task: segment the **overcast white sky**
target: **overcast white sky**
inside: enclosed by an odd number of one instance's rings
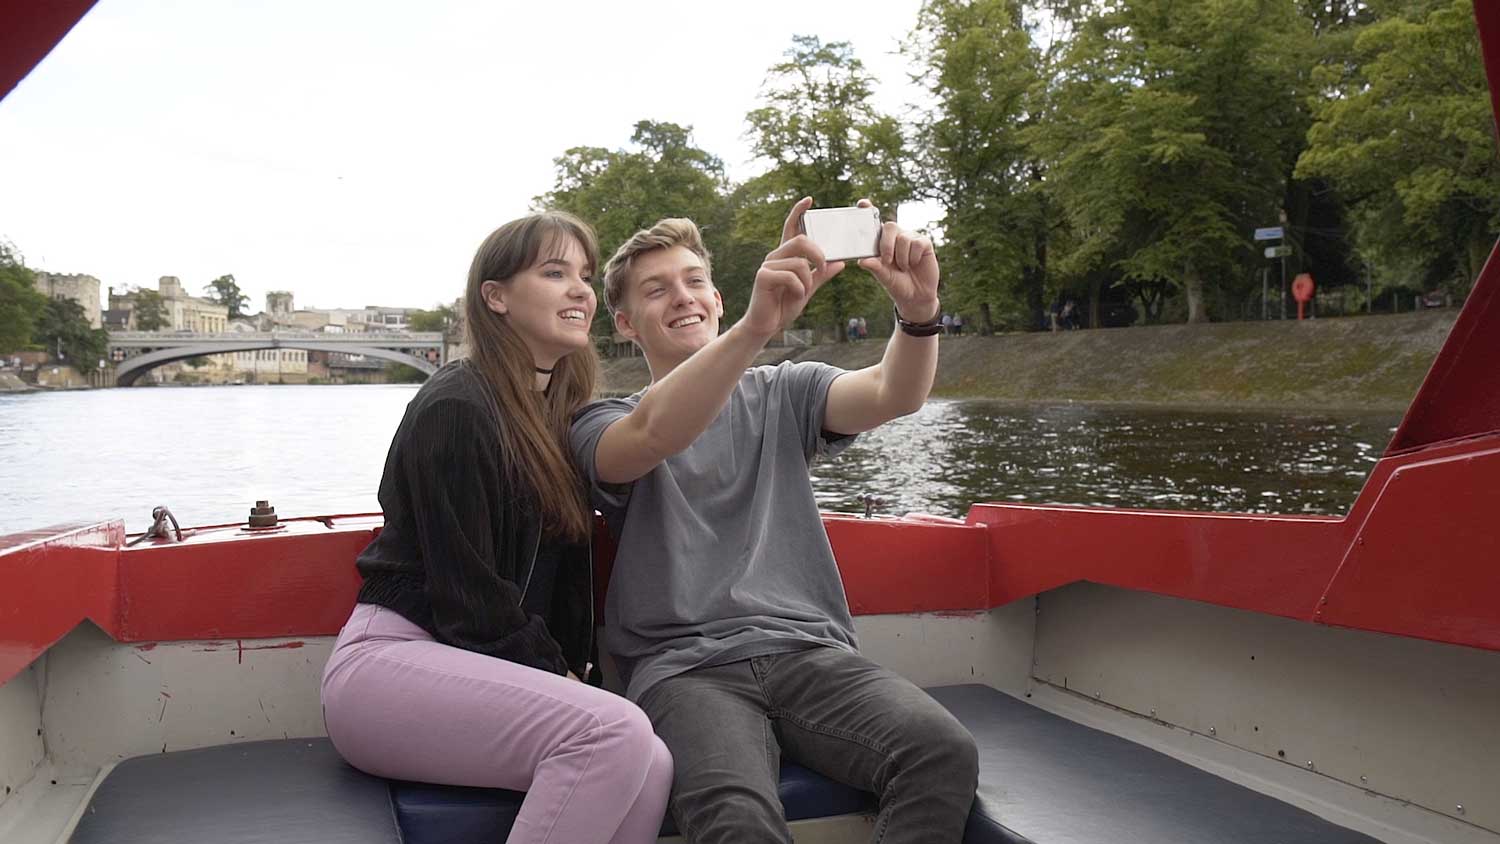
[[[232,272],[259,311],[266,290],[292,289],[299,307],[427,306],[459,296],[472,252],[494,226],[527,212],[531,198],[552,186],[552,159],[576,144],[622,148],[639,118],[693,125],[698,145],[724,158],[736,181],[757,172],[742,134],[768,67],[779,59],[795,33],[848,41],[881,83],[879,105],[898,114],[921,95],[906,81],[911,67],[894,50],[913,25],[920,0],[756,0],[752,2],[461,2],[157,0],[103,0],[0,105],[0,238],[13,242],[33,268],[95,275],[107,286],[154,285],[158,276],[176,274],[193,293],[217,275]],[[904,225],[925,225],[932,209],[903,209]]]

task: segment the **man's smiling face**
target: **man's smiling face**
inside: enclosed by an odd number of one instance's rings
[[[639,344],[648,358],[675,365],[686,359],[718,336],[723,309],[722,298],[712,281],[702,258],[682,245],[643,253],[633,260],[622,307],[615,315],[616,328],[625,337]]]

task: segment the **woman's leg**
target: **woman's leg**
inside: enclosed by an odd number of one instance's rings
[[[620,824],[611,844],[633,844],[637,842],[653,842],[657,840],[665,815],[674,773],[672,755],[662,740],[652,735],[652,760],[643,785],[635,801]]]
[[[508,841],[512,842],[654,842],[671,780],[670,758],[659,754],[659,743],[642,711],[623,698],[567,678],[433,642],[420,628],[391,611],[361,604],[340,636],[323,678],[323,705],[330,738],[343,756],[356,767],[376,775],[436,783],[526,790],[527,794]]]

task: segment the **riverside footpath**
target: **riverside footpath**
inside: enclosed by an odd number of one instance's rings
[[[1257,409],[1402,411],[1410,402],[1459,313],[1455,308],[1405,314],[1290,321],[1211,323],[943,338],[934,397],[1025,402],[1071,402]],[[759,363],[814,359],[852,370],[877,363],[886,344],[882,337],[861,342],[766,350]],[[642,357],[605,360],[602,387],[611,394],[631,394],[649,383],[649,372]]]

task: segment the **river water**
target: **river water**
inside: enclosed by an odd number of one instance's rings
[[[814,467],[814,488],[824,509],[860,512],[863,494],[883,499],[883,513],[924,512],[961,517],[973,501],[1017,501],[1219,511],[1342,514],[1348,509],[1399,420],[1398,414],[1309,414],[934,401],[918,413],[860,437],[843,455]],[[166,503],[186,526],[242,521],[255,499],[269,499],[282,517],[377,511],[376,492],[388,443],[415,385],[365,386],[262,386],[132,389],[0,395],[0,535],[75,520],[124,518],[131,532],[146,528],[152,506]]]

